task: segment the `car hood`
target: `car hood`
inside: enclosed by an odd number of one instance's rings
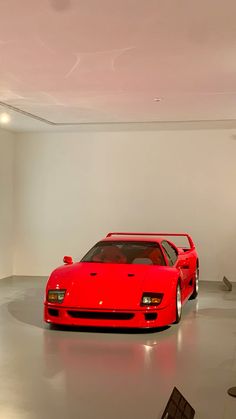
[[[89,309],[127,309],[131,310],[140,308],[140,304],[143,292],[155,292],[165,294],[161,306],[164,307],[168,302],[170,295],[173,295],[173,289],[176,285],[176,278],[177,270],[173,268],[161,266],[117,264],[105,264],[84,262],[58,268],[52,273],[47,285],[47,289],[66,289],[66,295],[62,306]]]

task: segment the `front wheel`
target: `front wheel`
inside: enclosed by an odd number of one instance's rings
[[[194,288],[192,295],[191,294],[190,299],[196,299],[198,295],[199,289],[199,268],[197,265],[195,273]]]
[[[180,283],[178,282],[176,290],[176,319],[174,323],[176,324],[180,322],[182,311],[182,307],[181,294],[181,290]]]

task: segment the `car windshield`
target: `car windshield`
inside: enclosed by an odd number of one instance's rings
[[[134,264],[157,265],[166,265],[163,254],[158,243],[153,242],[112,241],[100,241],[82,258],[81,262],[107,263],[124,264]]]

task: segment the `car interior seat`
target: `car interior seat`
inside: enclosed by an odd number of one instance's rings
[[[117,246],[104,246],[97,255],[94,255],[93,260],[94,261],[108,263],[125,263],[127,262],[127,258]]]
[[[142,253],[142,255],[138,255],[141,257],[150,259],[154,265],[165,265],[165,261],[162,253],[160,248],[156,247],[152,247],[145,249]]]

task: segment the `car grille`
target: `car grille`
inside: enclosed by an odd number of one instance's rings
[[[74,318],[90,319],[94,319],[113,320],[130,320],[135,317],[133,313],[108,312],[94,312],[69,310],[68,312],[67,310],[68,315]]]

